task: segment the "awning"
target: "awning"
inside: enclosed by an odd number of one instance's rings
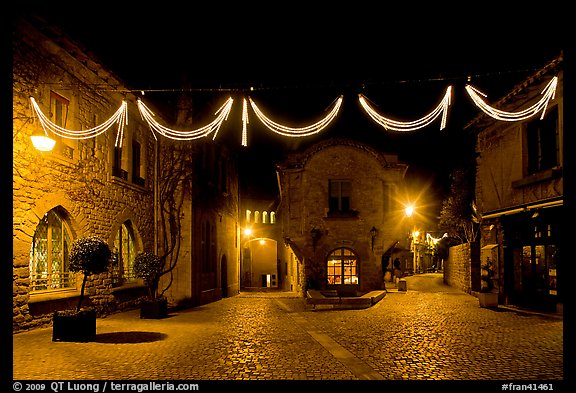
[[[480,249],[483,250],[491,250],[499,246],[497,245],[499,244],[488,244],[484,246]]]
[[[304,260],[304,254],[301,250],[296,244],[296,243],[289,238],[285,238],[285,242],[289,245],[291,249],[300,262],[303,262]]]
[[[397,241],[391,245],[383,254],[382,257],[383,259],[387,257],[389,258],[392,254],[394,251],[394,250],[399,243],[399,241]]]
[[[487,219],[500,217],[506,215],[514,214],[518,213],[527,212],[531,210],[553,207],[559,206],[563,206],[563,200],[561,197],[560,199],[545,201],[541,201],[536,203],[528,204],[518,207],[511,208],[499,211],[488,212],[482,214],[482,219]]]

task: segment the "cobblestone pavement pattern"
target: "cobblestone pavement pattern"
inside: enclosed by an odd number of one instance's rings
[[[399,292],[392,289],[376,306],[361,310],[310,310],[302,299],[288,293],[257,293],[247,292],[199,307],[172,312],[168,318],[160,320],[140,320],[138,310],[119,313],[97,320],[97,340],[87,343],[51,342],[51,327],[15,334],[13,338],[13,375],[15,380],[39,379],[52,380],[346,380],[370,379],[403,380],[563,380],[563,321],[557,316],[525,313],[506,308],[492,309],[480,308],[475,297],[443,284],[441,274],[422,274],[407,278],[408,292]]]

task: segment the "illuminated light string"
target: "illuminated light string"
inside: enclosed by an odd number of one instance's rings
[[[36,114],[46,135],[49,136],[47,131],[50,131],[61,137],[71,139],[86,139],[98,136],[111,128],[114,124],[118,124],[118,131],[115,146],[121,147],[123,138],[124,128],[128,123],[128,114],[126,101],[123,101],[119,108],[108,120],[101,124],[92,128],[85,130],[70,130],[57,125],[50,120],[42,111],[34,98],[30,97],[34,113]]]
[[[115,145],[121,148],[124,132],[124,128],[128,123],[128,116],[127,103],[123,100],[121,106],[110,118],[100,125],[86,130],[75,131],[64,128],[52,122],[42,111],[34,98],[30,97],[33,110],[40,122],[44,132],[48,136],[48,130],[64,138],[75,139],[86,139],[98,136],[117,124],[117,133]],[[177,140],[194,140],[213,134],[214,141],[222,124],[227,120],[234,100],[230,96],[225,103],[215,113],[215,119],[207,125],[194,130],[177,130],[166,127],[155,120],[155,114],[138,98],[137,104],[142,117],[148,124],[156,137],[154,131],[166,137]],[[437,107],[428,114],[418,120],[402,122],[381,115],[369,105],[366,97],[362,93],[358,95],[361,106],[372,119],[387,130],[402,131],[413,131],[427,126],[434,122],[438,117],[442,116],[440,130],[446,127],[448,110],[451,103],[452,86],[449,86]],[[541,92],[542,98],[536,103],[527,109],[517,112],[508,112],[497,109],[487,104],[481,97],[486,95],[470,85],[466,85],[467,92],[476,105],[485,113],[498,120],[509,121],[520,121],[533,116],[542,111],[540,119],[543,119],[550,100],[554,99],[558,81],[558,77],[554,77]],[[338,116],[344,97],[340,95],[334,102],[332,108],[325,117],[313,124],[302,127],[291,127],[277,123],[264,114],[253,100],[248,97],[252,109],[261,122],[272,131],[281,135],[291,137],[303,137],[315,134],[323,130]],[[247,101],[244,97],[242,113],[242,146],[247,146],[247,129],[249,122]]]
[[[446,126],[448,109],[451,102],[451,96],[452,86],[449,86],[446,90],[443,98],[436,108],[420,119],[406,122],[393,120],[383,116],[369,105],[365,96],[359,93],[359,100],[362,107],[373,120],[387,130],[402,131],[414,131],[427,126],[434,122],[441,114],[442,116],[440,130],[444,129]]]
[[[498,120],[507,121],[520,121],[531,117],[542,111],[540,119],[543,119],[548,105],[549,101],[555,97],[555,93],[557,86],[558,77],[556,76],[546,86],[541,93],[542,97],[538,102],[526,109],[516,112],[508,112],[497,109],[487,104],[479,95],[486,97],[488,96],[470,85],[466,85],[466,90],[473,101],[483,112]]]
[[[434,245],[438,243],[441,240],[447,237],[449,235],[446,233],[444,233],[442,237],[436,238],[431,235],[432,234],[427,233],[426,236],[428,242],[434,244]]]
[[[272,131],[283,136],[294,137],[301,137],[313,135],[323,130],[332,122],[339,112],[343,99],[341,94],[335,101],[333,106],[329,113],[322,119],[310,125],[302,127],[290,127],[275,122],[265,115],[250,97],[249,100],[252,108],[259,119],[264,125]]]
[[[242,146],[247,146],[247,125],[249,122],[248,115],[247,102],[245,98],[243,100],[242,121],[242,138],[241,142]]]
[[[225,103],[215,112],[215,119],[205,126],[192,130],[177,130],[166,127],[157,122],[154,118],[155,115],[139,98],[137,102],[138,107],[143,119],[146,121],[152,130],[168,138],[176,140],[192,140],[202,138],[214,133],[213,140],[215,139],[222,124],[227,119],[231,109],[233,100],[230,96]]]

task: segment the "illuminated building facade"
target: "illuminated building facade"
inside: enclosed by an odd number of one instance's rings
[[[407,165],[399,162],[395,154],[383,154],[364,144],[346,139],[330,139],[314,145],[303,152],[293,154],[285,161],[277,165],[280,186],[281,200],[277,215],[282,227],[284,239],[297,263],[299,279],[297,289],[304,291],[308,289],[333,289],[349,292],[377,290],[384,287],[382,263],[382,255],[400,241],[405,242],[404,207],[398,200],[399,192],[403,186]]]
[[[563,83],[562,60],[561,55],[518,85],[506,96],[493,105],[503,111],[516,112],[529,107],[542,100],[543,92],[553,79],[558,77],[555,94],[550,100],[544,112],[516,121],[504,121],[482,114],[471,121],[466,128],[476,135],[477,170],[476,179],[476,202],[481,215],[481,228],[480,261],[472,262],[484,265],[490,260],[495,273],[492,279],[501,304],[509,304],[554,310],[562,304],[562,263],[560,249],[563,197]],[[472,271],[479,272],[472,280],[472,290],[480,291],[480,266],[472,266]]]
[[[15,332],[49,324],[54,310],[74,309],[80,294],[82,276],[68,271],[68,257],[73,240],[94,234],[107,241],[111,249],[118,253],[118,262],[105,273],[91,276],[87,284],[85,305],[95,307],[100,315],[137,307],[146,290],[142,280],[135,277],[132,269],[135,256],[142,251],[161,252],[161,231],[157,212],[158,176],[165,168],[159,167],[159,154],[169,143],[157,142],[138,110],[137,98],[119,79],[80,44],[75,42],[57,28],[38,18],[15,20],[13,39],[13,302],[14,311],[13,328]],[[209,302],[239,292],[238,180],[234,158],[214,144],[200,143],[188,155],[193,156],[190,176],[196,187],[178,190],[184,202],[181,219],[182,237],[178,266],[173,272],[173,288],[165,294],[172,306],[184,302],[196,304]],[[77,130],[76,138],[49,134],[56,142],[51,151],[39,151],[32,145],[31,136],[44,131],[33,109],[33,101],[49,121],[64,130]],[[126,102],[127,120],[120,134],[117,124],[92,137],[78,137],[106,122]]]

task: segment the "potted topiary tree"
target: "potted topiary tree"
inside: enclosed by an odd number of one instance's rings
[[[96,311],[92,308],[83,309],[82,305],[86,283],[89,276],[107,271],[114,256],[106,242],[97,236],[89,236],[75,240],[72,245],[69,260],[69,270],[73,272],[79,272],[83,273],[83,278],[80,295],[76,309],[72,310],[55,311],[53,314],[53,341],[90,341],[94,339],[96,334]]]
[[[481,285],[480,292],[478,296],[480,307],[496,307],[498,304],[498,293],[493,292],[494,286],[493,284],[494,268],[490,258],[487,258],[486,263],[481,266]]]
[[[141,302],[140,309],[140,318],[154,319],[158,319],[167,317],[167,299],[162,296],[158,296],[158,289],[160,277],[162,276],[162,270],[163,264],[161,258],[153,253],[149,252],[142,252],[135,257],[134,264],[134,272],[137,277],[143,279],[148,289],[148,296]]]

